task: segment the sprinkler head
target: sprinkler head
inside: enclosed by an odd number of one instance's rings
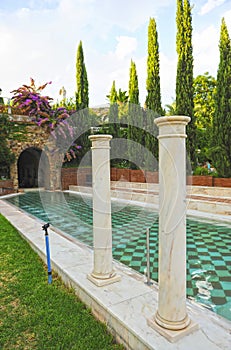
[[[48,222],[46,225],[45,223],[42,227],[43,230],[48,230],[46,229],[50,226]]]

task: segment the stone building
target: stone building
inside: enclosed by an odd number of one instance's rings
[[[56,190],[61,188],[61,171],[62,157],[51,153],[48,146],[49,142],[50,133],[46,128],[37,126],[28,116],[17,115],[13,115],[10,120],[21,127],[21,133],[20,142],[16,139],[10,140],[9,144],[12,151],[15,154],[16,158],[15,162],[11,165],[10,172],[10,177],[13,181],[14,189],[43,187],[46,189]]]

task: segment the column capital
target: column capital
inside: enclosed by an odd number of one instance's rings
[[[104,134],[97,134],[95,135],[91,135],[88,137],[91,142],[98,141],[110,141],[112,139],[112,135]]]
[[[162,117],[159,117],[154,120],[155,124],[159,127],[159,134],[158,139],[165,138],[186,138],[187,136],[185,132],[185,128],[188,123],[190,122],[191,118],[187,116],[166,116]]]
[[[174,124],[181,124],[186,125],[190,122],[191,118],[187,116],[176,115],[174,116],[167,116],[159,117],[154,120],[155,124],[160,127],[167,124],[167,125]]]
[[[88,137],[91,142],[92,142],[92,146],[91,149],[110,149],[109,142],[112,138],[112,135],[102,134],[99,134],[95,135],[91,135]]]

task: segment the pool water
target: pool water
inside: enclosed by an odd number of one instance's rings
[[[231,321],[231,226],[223,224],[187,219],[187,296]],[[113,258],[142,273],[146,267],[146,229],[150,228],[150,254],[151,278],[158,281],[158,214],[152,210],[139,206],[116,202],[112,202]],[[45,222],[48,222],[59,229],[91,247],[93,243],[92,224],[92,201],[90,197],[82,197],[76,194],[57,192],[29,192],[25,194],[8,198],[6,200]]]

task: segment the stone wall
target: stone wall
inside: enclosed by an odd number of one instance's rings
[[[154,172],[137,170],[125,169],[115,168],[111,168],[111,181],[124,181],[131,182],[150,183],[154,183],[154,184],[159,182],[158,177],[158,172]],[[91,168],[63,168],[61,174],[62,190],[68,190],[70,185],[87,186],[91,185]],[[190,185],[200,186],[217,187],[231,187],[231,178],[217,178],[210,176],[187,176],[187,184]]]
[[[18,160],[22,152],[30,148],[34,148],[44,152],[47,156],[47,160],[48,165],[46,170],[47,172],[46,176],[48,179],[46,183],[46,188],[55,190],[61,188],[61,172],[62,160],[63,156],[58,155],[53,155],[49,152],[46,151],[47,147],[43,147],[46,145],[47,146],[50,133],[46,128],[37,126],[28,116],[15,115],[11,117],[11,121],[21,126],[22,132],[20,136],[20,141],[16,140],[10,140],[9,145],[16,157],[15,162],[11,165],[10,172],[10,177],[13,182],[13,186],[15,190],[19,188],[18,175]]]
[[[92,182],[91,175],[92,177],[92,169],[88,167],[84,168],[62,168],[61,176],[62,190],[68,190],[70,185],[81,186],[91,186]],[[121,169],[117,168],[111,168],[111,181],[120,181],[137,182],[141,182],[158,183],[158,172],[151,173],[153,172],[144,172],[140,170]]]
[[[19,186],[18,181],[18,160],[21,153],[27,149],[33,147],[42,150],[46,141],[47,141],[49,135],[43,128],[39,127],[32,122],[28,116],[21,116],[15,115],[11,117],[13,118],[12,122],[16,123],[16,124],[20,125],[22,131],[20,137],[21,141],[15,140],[10,140],[9,145],[14,154],[15,154],[16,158],[15,162],[11,165],[10,172],[10,176],[13,181],[13,185],[16,190]]]
[[[187,183],[193,185],[197,186],[222,187],[231,187],[231,178],[218,178],[211,176],[199,175],[195,176],[197,175],[193,176],[188,176],[187,179]]]
[[[61,175],[61,184],[62,190],[68,190],[70,185],[87,186],[91,186],[92,182],[92,172],[91,168],[87,167],[85,168],[62,168]]]
[[[13,181],[11,180],[0,180],[0,196],[2,195],[11,194],[9,193],[14,193],[15,191],[13,185]]]

